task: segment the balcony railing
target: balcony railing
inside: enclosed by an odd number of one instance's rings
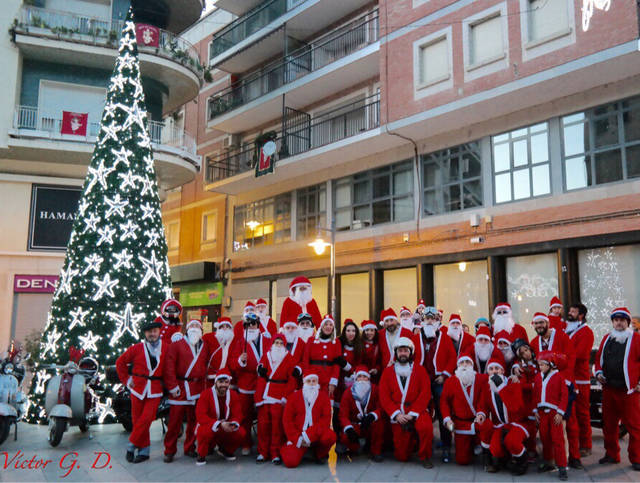
[[[379,106],[379,94],[359,100],[326,113],[313,120],[303,113],[292,122],[285,122],[285,131],[278,133],[276,140],[278,157],[282,159],[309,151],[316,148],[374,129],[380,125]],[[254,142],[239,148],[233,149],[219,156],[207,160],[207,182],[215,182],[254,169],[258,154],[258,147]]]
[[[14,26],[15,32],[52,38],[93,45],[99,45],[113,48],[117,48],[124,21],[99,18],[23,5],[20,11],[20,15]],[[200,60],[198,52],[194,46],[184,39],[168,31],[159,29],[159,47],[138,44],[139,51],[167,58],[184,65],[199,76],[203,76],[204,68]]]
[[[378,16],[376,11],[373,17],[369,14],[355,20],[335,31],[330,33],[302,48],[295,51],[283,60],[269,65],[249,75],[227,88],[213,94],[209,101],[209,119],[212,119],[263,96],[281,87],[307,75],[357,51],[378,40]]]
[[[62,120],[60,117],[48,115],[40,112],[37,107],[25,106],[17,106],[15,111],[13,127],[19,130],[33,131],[34,138],[40,133],[48,139],[69,140],[91,143],[95,141],[100,129],[100,122],[90,122],[87,128],[86,136],[61,135]],[[163,122],[149,121],[147,127],[152,143],[161,146],[166,146],[185,151],[193,157],[196,157],[196,143],[194,138],[178,127],[172,126],[166,126]]]

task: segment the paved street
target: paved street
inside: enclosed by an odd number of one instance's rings
[[[65,481],[316,481],[492,481],[515,481],[509,473],[488,474],[483,471],[479,463],[471,467],[459,467],[454,464],[444,465],[434,456],[435,469],[426,471],[417,462],[399,463],[387,458],[384,463],[377,464],[362,456],[349,463],[341,459],[336,465],[317,465],[305,461],[298,469],[292,470],[267,464],[255,465],[254,457],[238,457],[237,462],[226,462],[215,456],[210,456],[207,465],[196,468],[194,460],[180,457],[171,464],[162,463],[161,426],[157,421],[152,428],[152,452],[150,461],[136,465],[127,463],[124,458],[127,436],[118,425],[95,426],[92,430],[93,440],[74,427],[67,432],[58,448],[51,448],[46,441],[47,427],[20,424],[18,441],[13,441],[13,433],[0,449],[0,481],[50,481],[59,480],[68,472]],[[640,475],[632,471],[624,454],[620,465],[601,466],[596,463],[602,452],[602,438],[599,430],[594,436],[595,451],[591,457],[584,459],[586,471],[569,470],[569,481],[639,481]],[[518,479],[522,481],[558,482],[556,473],[540,475],[534,471]],[[99,452],[109,453],[112,457],[108,465],[106,454],[95,461]],[[38,460],[52,460],[43,469],[41,464],[35,469]],[[16,462],[23,465],[26,469],[15,469]],[[32,470],[26,467],[35,454],[35,460],[31,464]],[[18,451],[19,456],[10,461]],[[626,452],[626,440],[622,448]],[[8,453],[6,464],[4,452]],[[90,468],[95,462],[95,469]]]

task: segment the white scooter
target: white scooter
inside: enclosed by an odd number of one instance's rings
[[[25,371],[19,349],[14,349],[13,344],[9,351],[0,358],[0,445],[6,440],[10,432],[11,425],[15,425],[14,440],[17,440],[17,422],[23,417],[26,402],[26,398],[24,394],[21,390],[21,384],[24,377]]]

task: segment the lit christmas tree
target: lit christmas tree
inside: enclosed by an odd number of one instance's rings
[[[140,339],[139,327],[142,321],[155,318],[162,301],[170,296],[171,290],[166,240],[164,233],[150,138],[146,128],[147,116],[140,74],[135,29],[130,10],[119,44],[119,53],[110,82],[100,130],[87,175],[63,266],[41,342],[35,377],[32,381],[28,421],[44,421],[44,395],[46,383],[52,374],[38,367],[52,363],[65,364],[69,359],[70,346],[85,350],[85,355],[95,357],[102,366],[114,364],[117,357],[129,346]],[[109,422],[113,414],[111,407],[113,388],[109,388],[98,405],[100,413],[99,422]]]

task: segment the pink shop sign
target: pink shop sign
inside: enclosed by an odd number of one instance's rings
[[[14,280],[14,293],[54,293],[56,284],[59,276],[53,275],[15,275]]]

